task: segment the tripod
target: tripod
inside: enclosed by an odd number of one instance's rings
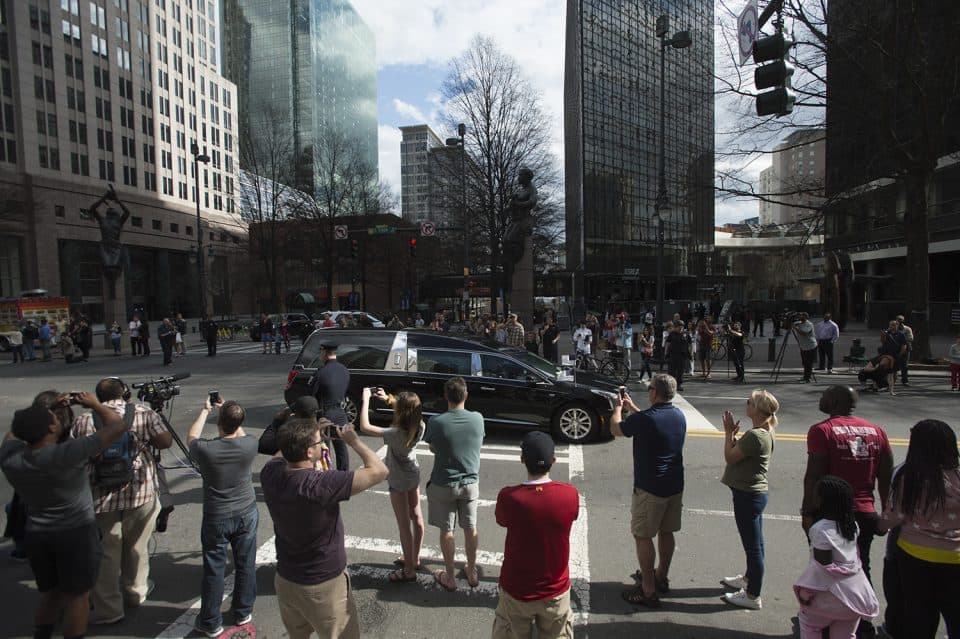
[[[800,347],[799,339],[793,329],[789,327],[785,335],[777,356],[771,375],[774,383],[778,382],[782,366],[784,354],[791,335],[795,338],[796,343],[799,349]],[[815,374],[811,369],[811,374],[815,382],[818,380]]]

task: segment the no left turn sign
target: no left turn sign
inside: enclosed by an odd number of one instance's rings
[[[334,228],[334,235],[336,240],[346,240],[348,236],[348,227],[345,225],[336,225]]]
[[[436,228],[433,222],[425,221],[420,224],[420,234],[426,237],[435,236]]]

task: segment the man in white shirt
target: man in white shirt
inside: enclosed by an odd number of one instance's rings
[[[822,321],[815,326],[815,335],[817,343],[818,357],[818,365],[817,370],[823,371],[826,363],[826,370],[828,374],[832,374],[833,361],[834,355],[834,345],[839,338],[839,328],[837,324],[831,320],[831,313],[824,313]]]
[[[132,356],[142,355],[142,343],[140,339],[140,334],[141,322],[138,315],[134,315],[128,325]]]
[[[585,320],[581,320],[578,325],[578,327],[574,332],[572,338],[575,345],[577,354],[582,354],[589,355],[591,351],[592,331],[586,327],[586,323]]]

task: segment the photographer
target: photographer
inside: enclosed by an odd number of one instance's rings
[[[99,431],[83,438],[64,439],[71,426],[48,408],[36,404],[15,413],[11,429],[0,447],[0,469],[28,507],[26,548],[41,597],[36,613],[34,638],[50,639],[55,624],[62,619],[65,638],[82,637],[86,632],[89,613],[89,592],[97,578],[102,552],[86,470],[88,460],[118,440],[128,428],[122,419],[90,393],[80,392],[60,396],[56,404],[61,407],[74,403],[93,409],[104,425]]]
[[[313,396],[305,395],[294,401],[289,408],[285,408],[276,413],[271,424],[266,427],[258,442],[258,453],[274,456],[280,450],[278,433],[281,427],[291,418],[317,419],[320,414],[319,404]]]
[[[119,378],[103,378],[96,386],[96,398],[124,420],[129,431],[112,464],[108,466],[106,458],[92,461],[89,480],[92,488],[97,525],[103,538],[104,555],[99,576],[91,597],[94,610],[92,624],[111,624],[124,619],[124,604],[135,608],[145,601],[154,585],[149,580],[149,559],[148,544],[159,509],[156,487],[157,482],[155,460],[149,448],[166,449],[172,445],[172,436],[156,413],[145,405],[130,403],[130,390]],[[72,430],[74,438],[89,436],[103,427],[97,413],[78,417]]]
[[[196,622],[196,630],[210,637],[215,637],[223,632],[221,605],[223,598],[227,545],[233,550],[235,582],[232,603],[235,625],[250,623],[257,592],[256,577],[256,542],[259,517],[252,480],[252,463],[257,454],[257,440],[242,430],[245,411],[236,401],[223,402],[217,391],[212,391],[199,415],[189,429],[187,443],[191,456],[198,463],[203,481],[203,514],[201,528],[201,538],[203,557],[203,577],[201,587],[201,607]],[[204,424],[213,407],[219,408],[217,422],[218,438],[200,439]]]
[[[801,381],[805,383],[810,383],[813,372],[813,366],[817,351],[817,342],[815,334],[815,327],[809,319],[809,315],[802,311],[792,326],[792,330],[797,339],[800,350],[801,360],[803,367],[803,377]]]

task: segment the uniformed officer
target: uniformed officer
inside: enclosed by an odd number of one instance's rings
[[[202,330],[207,344],[208,356],[215,356],[217,349],[218,325],[216,321],[212,318],[205,316],[205,321],[201,322]]]
[[[323,341],[321,345],[321,357],[324,363],[318,370],[314,377],[313,384],[313,394],[317,399],[323,417],[331,421],[335,426],[340,427],[347,424],[347,417],[342,405],[350,380],[350,374],[347,368],[337,360],[337,344],[329,341]],[[336,457],[337,470],[349,470],[348,446],[339,438],[338,434],[335,430],[330,433]]]

